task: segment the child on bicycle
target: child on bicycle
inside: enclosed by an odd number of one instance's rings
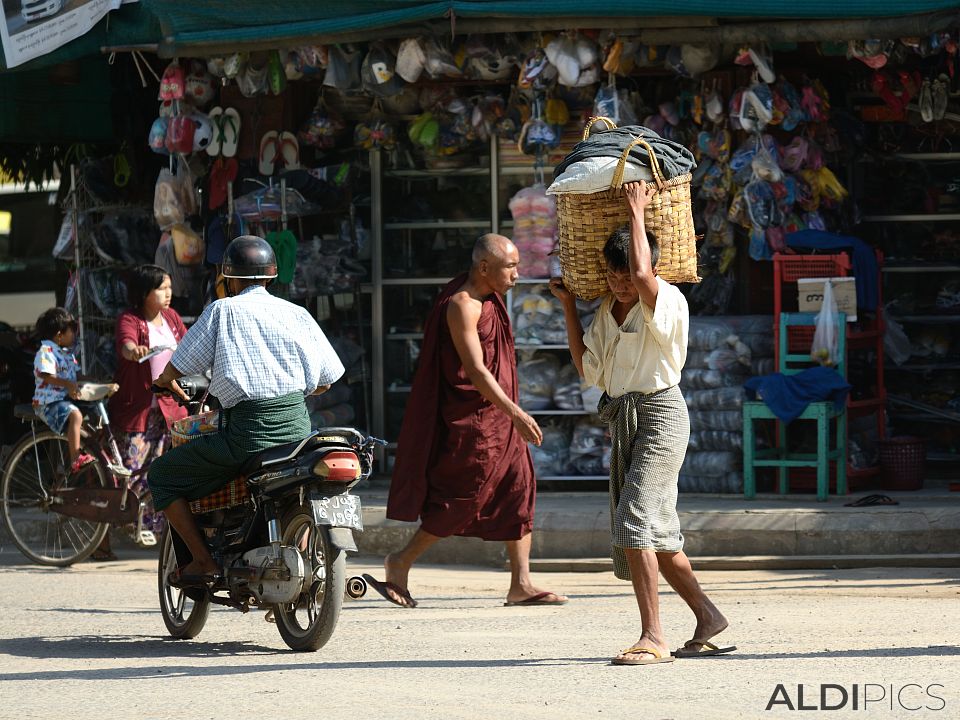
[[[77,322],[69,312],[61,307],[47,309],[37,320],[36,327],[42,342],[34,361],[35,389],[33,404],[35,413],[55,432],[66,436],[71,464],[68,472],[72,475],[96,459],[80,450],[82,412],[68,399],[79,399],[79,391],[77,380],[78,362],[72,351],[77,331]]]

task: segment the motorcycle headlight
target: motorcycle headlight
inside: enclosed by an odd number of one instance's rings
[[[361,466],[359,458],[353,452],[345,451],[334,451],[326,454],[315,463],[312,469],[313,474],[331,482],[348,482],[361,478]]]

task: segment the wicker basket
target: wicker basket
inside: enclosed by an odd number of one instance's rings
[[[220,410],[212,410],[202,413],[188,416],[182,419],[173,422],[171,429],[171,446],[176,447],[182,445],[199,436],[218,432],[220,428]]]
[[[879,441],[879,453],[882,470],[882,488],[889,490],[918,490],[922,488],[925,471],[926,455],[926,442],[921,438],[909,436],[901,436]]]
[[[692,174],[685,174],[667,181],[651,148],[643,138],[636,138],[623,150],[610,189],[592,194],[557,194],[557,210],[560,257],[565,286],[581,299],[590,300],[608,292],[605,262],[601,251],[612,232],[629,221],[629,213],[623,188],[623,177],[630,151],[636,145],[644,146],[650,159],[650,168],[659,192],[645,210],[645,227],[658,238],[660,251],[656,274],[668,283],[698,282],[696,238],[692,214],[690,183]],[[589,119],[582,138],[587,139],[594,124],[602,121],[611,129],[617,127],[609,118],[595,117]]]

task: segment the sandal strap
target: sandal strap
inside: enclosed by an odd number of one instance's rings
[[[659,659],[663,657],[662,653],[657,649],[639,645],[636,645],[621,652],[622,655],[633,654],[642,654],[640,653],[650,654]]]

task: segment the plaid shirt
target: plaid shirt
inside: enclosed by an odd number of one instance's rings
[[[319,326],[306,309],[271,295],[261,286],[250,286],[234,297],[218,300],[208,306],[183,338],[170,361],[177,370],[185,375],[200,374],[212,368],[211,394],[217,398],[225,409],[243,401],[270,399],[297,392],[311,394],[318,386],[332,384],[344,374],[344,367]]]

